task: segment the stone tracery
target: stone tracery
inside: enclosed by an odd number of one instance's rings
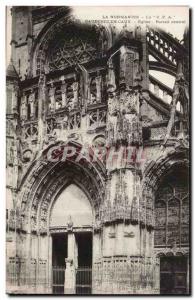
[[[171,111],[170,103],[164,101],[168,97],[172,102],[174,92],[148,74],[148,67],[176,75],[177,53],[187,53],[177,41],[171,46],[165,42],[169,35],[149,29],[144,33],[140,27],[130,32],[125,29],[119,34],[113,29],[87,26],[81,29],[73,19],[60,14],[56,21],[51,19],[38,33],[31,50],[33,58],[29,65],[33,66],[26,79],[20,82],[21,95],[17,86],[13,91],[13,115],[9,120],[9,129],[13,124],[12,117],[16,118],[16,103],[19,98],[18,124],[24,141],[19,142],[21,156],[16,159],[18,149],[15,143],[16,130],[12,139],[8,167],[18,169],[17,191],[15,197],[17,204],[10,212],[10,232],[16,230],[20,240],[24,239],[24,244],[28,252],[24,254],[30,257],[27,265],[34,275],[32,281],[35,286],[40,281],[35,272],[36,266],[45,274],[50,271],[51,253],[42,251],[38,247],[49,247],[52,233],[49,226],[50,214],[54,201],[64,187],[73,182],[84,189],[94,208],[94,222],[92,228],[95,246],[93,267],[95,272],[93,284],[96,292],[135,293],[135,286],[140,293],[159,293],[159,281],[158,276],[159,263],[154,254],[187,253],[187,248],[178,249],[176,242],[171,249],[154,249],[155,211],[159,217],[166,214],[163,201],[159,201],[155,208],[155,194],[161,182],[161,177],[170,172],[176,165],[181,168],[188,165],[187,153],[188,149],[183,139],[177,144],[179,132],[169,137],[162,150],[159,145],[163,143]],[[102,161],[74,163],[70,160],[63,163],[49,163],[44,160],[44,151],[55,145],[63,146],[67,141],[78,149],[87,144],[101,156],[101,147],[113,152],[130,147],[136,150],[136,155],[132,154],[133,159],[127,164],[121,161],[110,164],[105,154]],[[188,227],[187,219],[188,201],[186,196],[180,212],[183,220],[181,227],[184,234]],[[135,160],[142,149],[147,149],[146,164]],[[174,130],[178,122],[183,122],[183,113],[176,111],[175,115]],[[74,227],[70,220],[70,227],[57,229],[72,234]],[[161,231],[162,244],[167,241],[164,226]],[[17,248],[22,268],[26,259]],[[148,53],[152,54],[157,61],[152,63],[148,62]],[[18,259],[10,258],[11,266],[18,263]],[[180,198],[183,192],[178,190],[173,197]],[[48,280],[47,285],[51,288],[50,275],[43,277]],[[74,28],[74,33],[70,38],[70,28]],[[172,222],[168,225],[173,227],[173,216],[169,215]],[[68,257],[67,264],[71,264],[72,258]],[[149,90],[149,84],[153,84],[153,91]],[[172,208],[179,203],[172,202]],[[186,91],[184,99],[188,99]],[[178,209],[176,216],[178,220]]]

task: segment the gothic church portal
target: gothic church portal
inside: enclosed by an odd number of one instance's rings
[[[71,8],[59,6],[20,6],[12,8],[12,53],[6,76],[7,96],[6,124],[7,158],[7,182],[6,239],[7,293],[91,294],[190,294],[189,206],[189,36],[186,29],[182,42],[160,29],[135,27],[130,29],[98,25],[83,24],[73,18]],[[67,159],[51,161],[47,159],[47,154],[52,148],[64,150],[65,146],[75,150]],[[120,151],[124,154],[131,150],[131,160],[118,159]],[[78,160],[79,155],[86,146],[90,150],[87,156]],[[162,80],[164,73],[168,79],[167,83]],[[107,159],[112,154],[112,160]]]

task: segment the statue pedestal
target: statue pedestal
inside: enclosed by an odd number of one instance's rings
[[[75,294],[75,268],[72,259],[66,259],[66,265],[65,274],[64,291],[65,294]]]

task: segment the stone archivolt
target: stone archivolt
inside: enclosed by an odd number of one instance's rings
[[[103,196],[103,188],[104,182],[102,177],[105,171],[96,163],[96,167],[92,165],[87,167],[87,162],[85,163],[86,165],[71,163],[72,162],[47,163],[43,161],[42,164],[40,159],[40,161],[35,168],[34,166],[34,172],[29,175],[28,183],[26,183],[25,189],[23,194],[21,194],[22,199],[23,209],[19,208],[20,214],[28,218],[29,213],[31,211],[32,211],[30,215],[31,221],[31,226],[27,228],[22,229],[26,231],[30,230],[35,231],[39,231],[39,227],[36,219],[41,220],[41,231],[47,232],[48,224],[47,225],[48,220],[46,212],[48,213],[48,208],[56,192],[64,187],[66,180],[69,182],[74,181],[78,182],[89,194],[92,202],[92,206],[94,206],[96,210],[102,200],[101,199]],[[29,222],[27,218],[25,224],[27,225]],[[33,201],[29,202],[30,199],[34,199]],[[37,211],[39,211],[39,216],[37,215]],[[86,174],[83,178],[82,174]],[[91,183],[89,188],[89,182]],[[99,171],[96,169],[99,168]]]
[[[155,199],[162,180],[176,167],[181,169],[188,166],[188,115],[189,107],[188,86],[186,80],[186,66],[181,66],[180,56],[186,54],[185,47],[170,38],[168,34],[149,29],[145,33],[139,28],[130,32],[123,30],[119,35],[115,29],[87,26],[82,27],[62,12],[57,21],[51,20],[39,33],[32,46],[30,60],[31,69],[24,80],[8,78],[8,99],[11,104],[7,118],[7,136],[10,149],[7,162],[8,174],[17,172],[17,178],[14,183],[9,179],[9,187],[13,199],[8,222],[9,234],[16,235],[15,252],[9,255],[10,274],[16,272],[16,281],[23,285],[38,286],[39,279],[44,278],[43,285],[48,287],[46,292],[50,292],[51,253],[46,250],[42,251],[41,247],[51,248],[51,238],[50,217],[54,202],[63,189],[73,183],[82,189],[91,203],[93,214],[92,232],[94,241],[93,266],[93,293],[139,294],[148,294],[159,293],[159,260],[156,256],[181,253],[187,255],[189,247],[175,244],[171,250],[161,244],[159,249],[155,249]],[[70,159],[53,163],[46,161],[45,155],[52,145],[62,147],[69,145],[76,148],[75,159],[79,154],[81,149],[86,143],[92,151],[101,152],[101,147],[115,156],[122,148],[126,154],[129,147],[137,151],[148,150],[144,163],[133,160],[128,163],[114,158],[111,162],[105,154],[102,160],[90,161],[90,158],[77,162]],[[148,67],[177,76],[174,91],[148,74]],[[73,234],[74,224],[57,229]],[[33,274],[28,283],[20,276],[30,270]],[[184,112],[176,110],[176,104],[180,100]],[[154,56],[157,61],[151,64],[148,60],[149,54]],[[67,258],[67,263],[71,268],[71,259]],[[163,211],[162,202],[157,208]],[[152,83],[154,91],[148,89]],[[169,97],[172,104],[166,102]]]

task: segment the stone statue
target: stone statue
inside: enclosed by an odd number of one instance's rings
[[[29,97],[28,101],[30,106],[30,117],[33,117],[35,112],[35,108],[34,110],[35,106],[35,93],[33,91],[33,89],[32,89],[30,94]]]
[[[96,89],[97,91],[96,96],[96,100],[98,103],[101,102],[101,84],[102,80],[101,76],[97,76],[95,79],[96,83]]]
[[[51,86],[49,90],[49,96],[51,103],[51,111],[55,111],[55,88],[53,83],[51,83]]]
[[[27,118],[27,99],[26,95],[24,95],[22,96],[21,109],[21,119],[24,120]]]
[[[72,98],[73,104],[74,109],[78,104],[78,90],[79,86],[78,82],[74,82],[72,85],[73,93],[73,100]]]

